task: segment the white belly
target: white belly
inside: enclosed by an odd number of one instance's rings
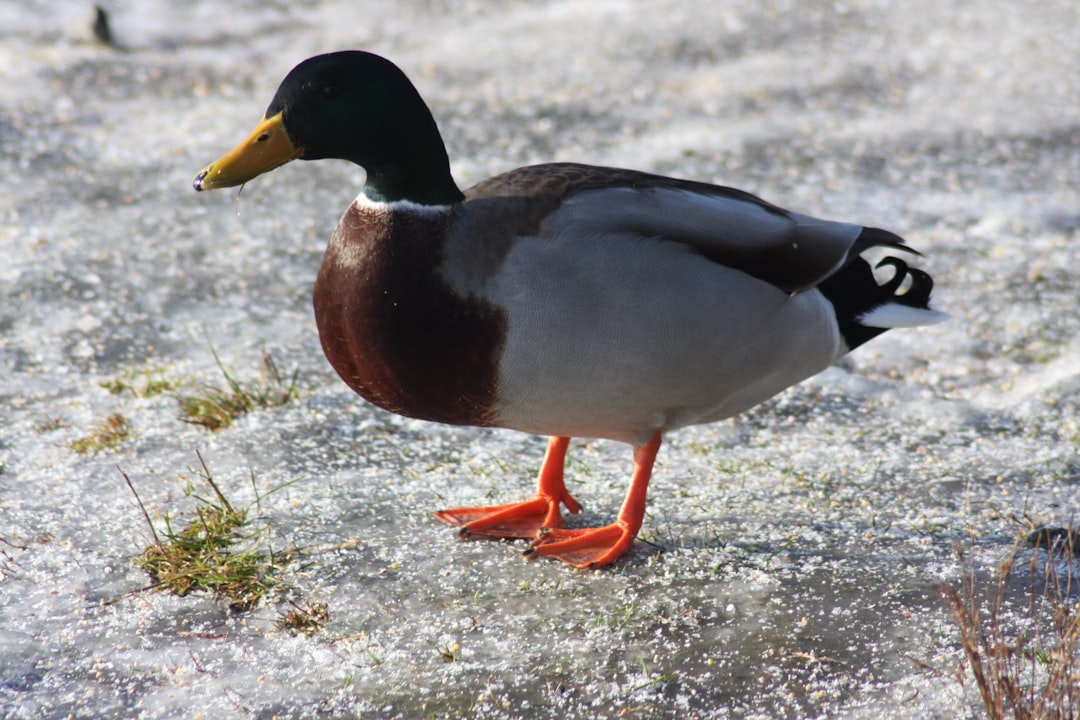
[[[507,310],[509,333],[501,359],[496,412],[501,426],[538,434],[605,438],[641,444],[656,431],[721,420],[745,410],[827,367],[846,351],[839,334],[832,306],[816,289],[790,296],[762,281],[707,260],[677,243],[614,236],[586,241],[555,238],[519,241],[505,260],[489,299]]]

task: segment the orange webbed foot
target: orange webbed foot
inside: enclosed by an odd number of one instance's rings
[[[526,557],[541,556],[551,557],[583,569],[603,567],[610,564],[629,551],[644,519],[647,489],[655,459],[661,443],[661,434],[658,430],[648,442],[634,448],[634,471],[630,487],[616,522],[603,527],[582,529],[545,528],[525,553]]]
[[[661,443],[661,431],[656,431],[648,442],[634,448],[634,470],[630,487],[616,522],[599,528],[563,529],[559,507],[563,503],[570,512],[578,513],[580,506],[566,490],[563,481],[563,469],[569,437],[551,437],[540,474],[537,495],[529,501],[504,505],[460,508],[436,513],[437,518],[461,527],[461,536],[466,537],[475,535],[508,538],[536,538],[524,555],[553,557],[580,568],[593,568],[607,566],[628,552],[643,522],[647,490],[654,462]]]
[[[580,505],[566,490],[563,478],[563,470],[569,442],[569,437],[552,437],[549,441],[548,448],[539,474],[537,494],[532,500],[501,505],[457,508],[436,512],[436,517],[450,524],[461,527],[460,537],[480,536],[484,537],[532,539],[538,537],[542,527],[562,527],[563,523],[559,505],[565,505],[569,512],[576,513],[580,510]]]
[[[544,528],[524,555],[528,557],[540,556],[551,557],[568,563],[582,569],[607,566],[630,550],[638,530],[627,523],[619,521],[603,527],[570,530],[558,528]]]
[[[461,527],[460,537],[480,536],[484,537],[529,539],[538,537],[543,527],[562,527],[563,523],[559,505],[564,503],[569,511],[575,513],[581,509],[576,500],[567,493],[558,498],[539,493],[533,499],[522,502],[499,505],[457,508],[435,512],[436,517],[450,524]]]

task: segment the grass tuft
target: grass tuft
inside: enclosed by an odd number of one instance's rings
[[[118,413],[114,413],[92,427],[89,435],[70,442],[71,449],[80,454],[90,454],[115,448],[131,437],[131,428],[126,418]]]
[[[46,433],[55,431],[64,428],[68,426],[62,418],[56,417],[49,417],[41,420],[34,425],[34,430],[39,433]]]
[[[275,623],[275,628],[281,631],[285,631],[294,635],[299,634],[311,636],[317,633],[329,621],[329,609],[327,603],[307,603],[300,605],[290,600],[289,603],[293,608],[281,615]]]
[[[237,612],[250,610],[271,590],[279,585],[277,575],[292,558],[292,553],[263,552],[257,548],[260,531],[251,529],[247,509],[238,510],[231,504],[213,479],[200,454],[200,478],[213,490],[214,500],[200,499],[195,518],[180,530],[174,530],[170,515],[165,515],[165,532],[159,535],[127,475],[120,471],[137,501],[154,538],[154,543],[145,549],[137,561],[139,565],[148,571],[154,583],[150,589],[173,592],[181,597],[198,590],[212,593],[215,599],[226,602],[230,610]]]
[[[1011,552],[992,573],[987,588],[978,579],[973,559],[958,544],[956,552],[961,569],[960,587],[945,587],[943,593],[959,632],[968,667],[988,717],[992,720],[1075,720],[1080,717],[1080,578],[1076,570],[1080,555],[1075,531],[1040,529],[1017,540]],[[1025,541],[1036,548],[1028,562],[1027,588],[1016,576],[1019,553]],[[957,676],[965,685],[966,673],[962,669]]]
[[[193,395],[180,395],[176,397],[181,407],[181,421],[202,426],[215,431],[231,426],[235,419],[254,410],[281,406],[298,397],[296,382],[298,371],[286,380],[281,374],[271,355],[264,351],[262,356],[263,360],[262,376],[258,384],[250,386],[243,385],[234,379],[224,366],[211,344],[211,351],[226,383],[226,387],[205,386]]]
[[[180,385],[179,381],[174,380],[165,376],[165,371],[160,369],[144,369],[131,371],[113,379],[100,382],[99,385],[111,393],[117,395],[128,393],[137,398],[150,398],[163,393],[175,391]]]
[[[8,548],[14,551],[24,551],[29,550],[27,546],[16,543],[4,537],[0,536],[0,583],[8,578],[17,574],[18,563],[14,559],[7,549]]]
[[[460,656],[460,644],[456,642],[446,643],[440,646],[436,646],[436,648],[439,653],[440,657],[444,663],[454,663],[458,661]]]

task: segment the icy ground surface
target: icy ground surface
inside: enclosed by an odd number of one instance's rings
[[[90,2],[29,0],[0,6],[0,718],[531,717],[979,717],[977,698],[954,679],[958,641],[934,586],[957,579],[952,544],[974,538],[984,566],[997,562],[1026,523],[1065,525],[1080,512],[1080,242],[1080,6],[1074,0],[816,3],[695,0],[577,2],[208,2],[110,1],[117,49],[90,40]],[[193,193],[191,176],[249,133],[287,69],[312,53],[353,47],[372,49],[400,63],[435,110],[462,186],[519,164],[560,159],[627,166],[742,187],[795,210],[893,228],[924,253],[951,323],[884,335],[833,368],[736,420],[672,434],[660,455],[641,543],[612,570],[592,573],[520,558],[521,543],[460,542],[429,514],[435,508],[528,497],[544,440],[515,433],[436,426],[387,415],[351,395],[322,358],[310,308],[310,290],[330,229],[362,183],[362,173],[342,163],[295,163],[236,192]],[[272,544],[306,550],[285,575],[296,601],[327,603],[330,622],[311,638],[274,629],[286,606],[269,601],[236,616],[205,595],[132,594],[150,581],[132,562],[151,537],[120,471],[128,474],[155,520],[192,518],[198,450],[235,505],[253,503],[252,476]],[[252,413],[216,434],[179,421],[176,398],[111,394],[101,383],[152,369],[190,384],[221,383],[206,336],[237,379],[254,379],[265,348],[286,372],[299,371],[300,398],[285,407]],[[609,442],[574,441],[569,484],[587,509],[575,524],[613,516],[629,481],[630,448]],[[134,436],[117,448],[83,456],[70,446],[114,412],[129,419]]]

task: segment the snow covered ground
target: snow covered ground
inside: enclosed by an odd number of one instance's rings
[[[1027,524],[1065,526],[1080,513],[1080,243],[1080,6],[1068,0],[814,3],[704,0],[516,2],[437,1],[107,2],[117,47],[92,41],[92,5],[74,0],[26,1],[0,8],[0,717],[272,718],[325,717],[978,718],[978,697],[954,678],[959,642],[935,587],[958,577],[952,545],[975,538],[981,564],[993,565]],[[309,296],[324,243],[363,175],[344,163],[295,163],[234,193],[194,194],[190,178],[252,129],[284,73],[307,55],[342,48],[367,48],[394,59],[413,79],[439,119],[461,186],[520,164],[561,159],[632,167],[741,187],[794,210],[892,228],[925,254],[948,324],[885,334],[826,372],[733,421],[673,433],[660,454],[641,543],[612,570],[592,573],[520,558],[521,543],[460,542],[429,514],[436,508],[527,497],[545,442],[516,433],[430,425],[389,415],[354,397],[321,357]],[[152,538],[121,472],[128,474],[154,519],[190,520],[198,503],[184,489],[197,481],[197,450],[234,504],[256,506],[271,542],[306,552],[285,574],[297,602],[327,603],[330,621],[311,638],[274,628],[287,606],[268,601],[235,615],[205,595],[129,594],[150,582],[133,561]],[[254,378],[264,349],[300,381],[298,401],[248,415],[218,433],[180,422],[174,395],[111,394],[101,383],[150,371],[190,383],[221,383],[208,338],[234,377]],[[580,524],[612,517],[629,480],[630,448],[609,442],[574,441],[569,469],[571,490],[586,506]],[[70,445],[117,412],[129,420],[133,437],[114,449],[81,455]]]

